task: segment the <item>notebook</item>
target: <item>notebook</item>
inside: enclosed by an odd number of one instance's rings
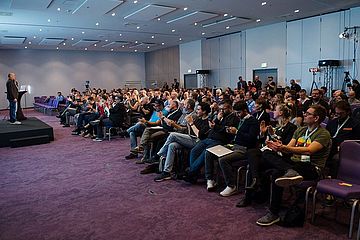
[[[209,148],[205,149],[208,151],[212,153],[218,157],[221,157],[227,155],[231,153],[233,153],[233,151],[221,145],[216,145],[216,146]]]

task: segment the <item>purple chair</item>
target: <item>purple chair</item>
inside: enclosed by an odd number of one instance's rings
[[[316,189],[313,195],[313,203],[312,222],[314,222],[315,217],[316,197],[316,193],[329,194],[337,198],[340,198],[346,200],[354,200],[352,207],[350,223],[349,232],[348,237],[351,238],[352,236],[354,217],[356,208],[360,198],[360,163],[359,159],[360,151],[360,140],[349,140],[343,142],[340,147],[340,163],[339,168],[338,175],[336,179],[324,179],[319,181],[317,185]]]

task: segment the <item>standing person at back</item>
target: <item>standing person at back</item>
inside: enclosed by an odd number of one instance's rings
[[[10,124],[21,124],[21,122],[17,121],[16,118],[17,105],[18,93],[18,82],[16,81],[16,77],[15,73],[9,73],[8,76],[8,80],[6,84],[7,94],[7,98],[9,102],[10,114]]]
[[[258,91],[262,89],[262,83],[259,77],[260,76],[255,76],[254,83],[254,85],[257,91]]]

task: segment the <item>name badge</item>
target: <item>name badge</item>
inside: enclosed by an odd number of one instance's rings
[[[308,155],[301,155],[301,162],[310,162],[310,156]]]
[[[343,128],[344,131],[352,131],[352,128]]]

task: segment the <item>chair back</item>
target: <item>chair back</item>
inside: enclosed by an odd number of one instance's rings
[[[356,184],[360,184],[360,158],[359,160],[360,152],[360,140],[348,140],[341,143],[340,148],[340,164],[337,178],[345,181],[348,182]]]

